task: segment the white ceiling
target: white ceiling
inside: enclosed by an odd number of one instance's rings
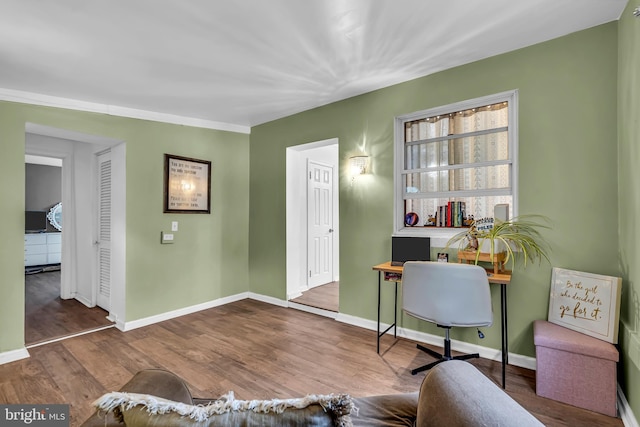
[[[628,0],[621,0],[313,0],[0,0],[0,100],[24,92],[172,115],[249,128],[262,123],[390,85],[530,45],[618,19]]]

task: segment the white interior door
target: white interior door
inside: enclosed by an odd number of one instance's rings
[[[310,161],[308,161],[308,189],[307,193],[308,213],[308,279],[307,286],[310,288],[331,282],[333,277],[333,167]]]
[[[97,250],[97,305],[107,311],[110,311],[111,301],[111,225],[112,210],[111,205],[111,155],[109,150],[98,155],[98,205],[97,238],[96,242]]]

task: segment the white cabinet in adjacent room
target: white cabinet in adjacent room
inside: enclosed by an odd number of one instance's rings
[[[61,261],[61,233],[57,232],[50,233],[41,233],[25,234],[24,243],[25,241],[25,254],[24,258],[25,266],[29,266],[55,264],[59,264]]]

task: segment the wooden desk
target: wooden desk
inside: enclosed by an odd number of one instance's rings
[[[392,328],[394,329],[394,338],[397,337],[397,292],[398,282],[401,282],[403,270],[403,266],[393,266],[390,261],[372,267],[373,271],[378,271],[378,297],[377,320],[377,352],[380,353],[380,338]],[[487,269],[488,280],[492,284],[497,284],[501,285],[501,319],[502,357],[502,387],[505,388],[506,366],[508,363],[508,342],[506,285],[510,284],[511,276],[511,271],[506,271],[499,273],[494,273],[494,269]],[[395,283],[394,322],[384,331],[380,332],[380,315],[381,293],[381,284],[383,276],[385,281],[391,281]]]

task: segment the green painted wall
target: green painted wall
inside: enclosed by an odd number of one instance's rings
[[[390,258],[390,236],[393,230],[393,125],[395,116],[445,104],[514,89],[519,89],[519,185],[521,214],[536,213],[551,218],[553,230],[544,233],[552,248],[551,259],[554,266],[614,275],[619,273],[617,255],[618,246],[616,152],[616,121],[617,23],[611,23],[530,47],[431,75],[254,127],[251,134],[250,290],[254,292],[284,299],[286,294],[285,231],[285,149],[290,146],[335,137],[339,138],[339,159],[344,170],[348,156],[362,149],[372,157],[372,174],[352,184],[343,170],[340,176],[340,313],[376,320],[376,274],[370,267]],[[551,264],[541,264],[517,270],[509,287],[508,296],[510,352],[534,357],[532,321],[547,317]],[[500,326],[498,322],[485,332],[487,338],[480,342],[475,331],[456,330],[451,337],[500,349]],[[402,319],[403,326],[417,330],[441,334],[435,327],[406,317]],[[495,313],[499,313],[499,288],[493,290]],[[392,301],[392,287],[388,286],[382,299]],[[392,305],[387,303],[385,317],[391,319]]]
[[[640,416],[640,354],[635,349],[635,363],[630,358],[632,342],[640,343],[640,228],[637,224],[640,213],[640,129],[640,21],[632,16],[632,9],[638,5],[629,2],[619,21],[618,72],[618,135],[619,151],[618,155],[619,203],[619,237],[620,241],[619,258],[623,281],[620,336],[622,373],[620,380],[626,397],[636,417]]]
[[[621,316],[622,380],[626,397],[635,413],[640,413],[640,371],[629,359],[630,336],[638,338],[640,282],[637,215],[640,210],[640,174],[635,166],[639,164],[640,68],[640,29],[628,6],[620,21],[359,96],[252,128],[252,136],[0,101],[0,197],[4,214],[5,235],[0,244],[0,353],[24,346],[23,210],[24,206],[24,125],[29,122],[123,140],[127,142],[127,295],[127,322],[246,291],[286,299],[285,224],[285,151],[288,146],[339,137],[341,169],[350,155],[363,150],[372,157],[372,174],[352,183],[344,170],[340,175],[340,309],[341,313],[376,320],[376,275],[370,267],[389,258],[393,200],[393,117],[406,113],[512,89],[520,92],[520,213],[539,213],[551,217],[553,229],[545,234],[552,247],[552,264],[518,269],[509,288],[510,352],[534,356],[531,321],[546,317],[551,266],[624,276]],[[162,153],[167,153],[213,160],[212,215],[162,214]],[[499,324],[485,331],[487,338],[480,342],[473,331],[455,331],[453,338],[499,349]],[[158,234],[174,220],[181,222],[175,245],[160,246]],[[403,327],[439,334],[435,327],[403,317]],[[494,288],[494,308],[498,314],[498,290]],[[390,302],[392,295],[390,285],[382,298]],[[389,321],[392,307],[388,304],[383,315]]]
[[[4,237],[0,242],[0,295],[0,353],[24,347],[24,275],[23,264],[25,123],[30,122],[90,134],[126,141],[126,233],[126,322],[244,292],[248,290],[249,135],[230,132],[218,131],[82,112],[5,102],[0,102],[0,199],[2,204]],[[163,153],[212,160],[212,211],[211,215],[189,214],[163,214]],[[170,223],[175,220],[180,222],[174,245],[160,245],[160,231],[170,231]]]

